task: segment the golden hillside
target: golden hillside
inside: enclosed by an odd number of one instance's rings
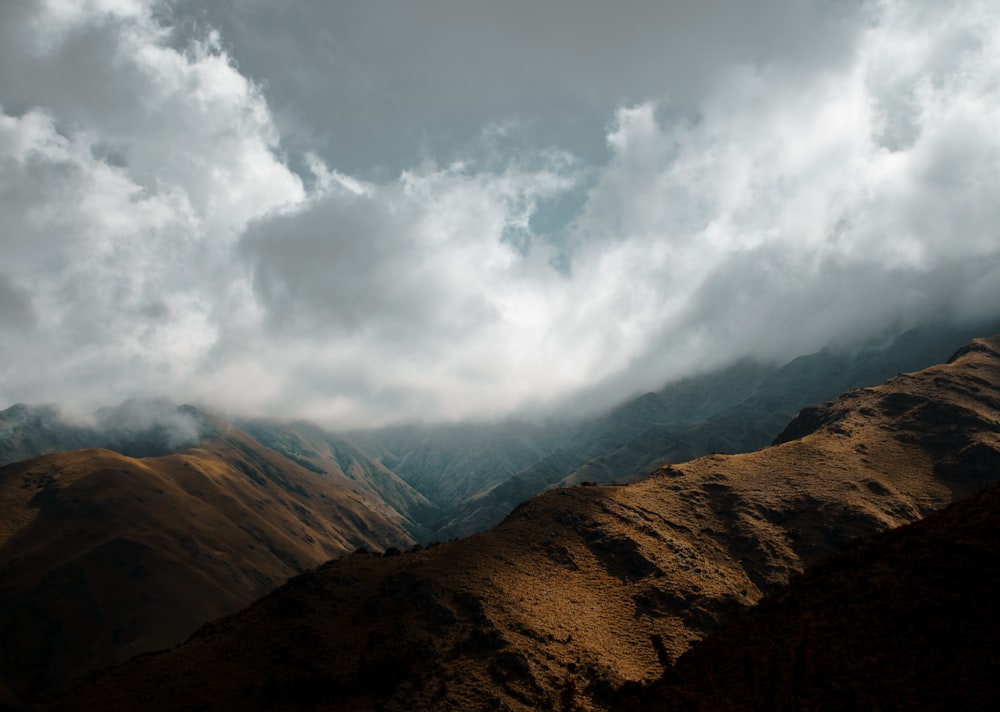
[[[401,526],[399,516],[373,510],[368,502],[337,479],[301,468],[235,430],[183,453],[164,457],[137,459],[98,449],[56,453],[0,469],[0,599],[0,639],[5,643],[1,675],[10,689],[24,699],[46,693],[140,653],[178,644],[205,622],[240,609],[298,573],[358,547],[408,546],[413,541]]]
[[[668,660],[813,562],[853,539],[916,520],[996,481],[1000,446],[1000,338],[974,340],[950,363],[895,378],[880,387],[853,391],[828,404],[803,411],[774,446],[746,455],[708,457],[664,469],[640,483],[618,487],[586,487],[551,491],[524,504],[497,528],[471,538],[397,556],[353,555],[304,574],[241,613],[207,626],[179,649],[135,660],[75,692],[58,709],[176,709],[181,700],[195,700],[206,709],[516,709],[602,709],[613,705],[619,684],[658,678]]]

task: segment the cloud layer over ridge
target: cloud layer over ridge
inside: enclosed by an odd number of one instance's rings
[[[779,360],[934,318],[975,318],[997,313],[1000,296],[1000,10],[985,2],[924,3],[766,3],[752,19],[721,1],[714,16],[684,4],[636,6],[623,18],[594,6],[511,4],[499,17],[488,3],[432,2],[420,18],[387,1],[340,15],[323,3],[219,5],[215,16],[196,13],[192,4],[110,0],[48,2],[0,6],[0,215],[0,402],[59,402],[82,410],[136,395],[161,395],[255,413],[312,417],[340,427],[402,420],[488,417],[576,402],[607,406],[631,392],[745,356]],[[408,139],[414,128],[446,113],[450,132]],[[561,135],[560,122],[575,111],[585,117]],[[337,158],[345,137],[361,137]],[[363,49],[344,38],[372,37]]]

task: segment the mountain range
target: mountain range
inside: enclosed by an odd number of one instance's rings
[[[793,579],[754,608],[692,647],[653,684],[627,686],[619,692],[616,708],[628,711],[658,712],[686,710],[986,710],[1000,707],[1000,686],[996,682],[1000,628],[996,598],[1000,577],[1000,489],[995,488],[957,503],[918,522],[856,542]]]
[[[995,478],[994,441],[985,436],[995,386],[990,341],[981,341],[937,377],[949,386],[928,388],[925,376],[899,376],[880,389],[852,392],[830,405],[800,407],[945,358],[972,327],[936,327],[913,330],[883,344],[849,350],[830,349],[780,365],[744,362],[628,400],[610,412],[575,421],[406,426],[338,435],[303,421],[231,418],[164,400],[131,400],[74,422],[51,406],[12,406],[0,417],[0,542],[0,704],[28,703],[65,692],[82,680],[134,656],[180,643],[203,624],[244,608],[300,573],[336,567],[363,609],[329,613],[354,652],[335,664],[338,694],[353,705],[380,707],[386,700],[367,697],[359,670],[412,669],[433,677],[410,637],[422,635],[428,660],[465,660],[441,674],[469,676],[471,689],[501,687],[503,705],[570,699],[587,709],[630,680],[653,680],[662,666],[807,565],[853,539],[921,517]],[[328,669],[276,669],[268,694],[275,703],[289,690],[333,680]],[[441,539],[482,531],[510,514],[500,527],[466,541],[437,544]],[[528,675],[525,680],[496,669],[496,655]],[[637,622],[624,637],[612,629],[621,615]],[[442,619],[421,632],[404,617]],[[486,703],[454,693],[440,698],[458,705]],[[453,647],[456,631],[486,646]],[[778,445],[735,459],[725,454],[762,448],[773,441]],[[809,482],[788,475],[796,469],[813,474]],[[817,433],[826,433],[814,448],[801,446]],[[484,674],[470,657],[489,661]],[[409,562],[401,579],[395,562]],[[313,657],[330,658],[324,646]]]
[[[440,506],[446,517],[428,524],[437,540],[466,536],[497,524],[522,501],[549,488],[582,483],[624,483],[641,478],[663,464],[682,462],[708,454],[749,452],[769,444],[801,408],[833,398],[848,389],[876,385],[898,374],[919,370],[942,361],[963,344],[979,334],[1000,332],[1000,322],[959,325],[937,323],[913,329],[892,338],[847,349],[832,347],[779,364],[742,360],[720,371],[693,376],[630,399],[609,412],[568,424],[563,422],[529,431],[511,424],[475,430],[471,437],[468,428],[411,429],[399,437],[399,429],[369,433],[350,433],[351,437]],[[460,497],[449,494],[460,487]],[[490,476],[475,476],[485,470]]]
[[[996,494],[990,493],[924,523],[858,545],[863,538],[916,521],[997,483],[1000,463],[1000,337],[972,341],[945,364],[894,377],[881,386],[858,389],[800,412],[767,448],[741,455],[718,454],[663,468],[632,484],[554,489],[523,503],[496,528],[464,539],[406,552],[356,553],[305,572],[238,614],[211,623],[174,650],[135,659],[80,687],[54,709],[173,709],[193,699],[206,709],[775,709],[838,708],[839,701],[852,700],[869,709],[903,709],[916,698],[940,707],[952,681],[969,700],[996,699],[997,683],[981,679],[985,665],[961,662],[995,644],[991,551],[995,551]],[[910,666],[906,641],[934,645],[947,629],[926,620],[933,615],[958,622],[963,637],[928,658],[942,663],[944,650],[964,650],[948,669],[917,681],[923,666]],[[835,682],[844,693],[816,706]],[[858,598],[838,606],[837,591],[852,591]],[[982,586],[968,567],[986,564]],[[837,677],[829,680],[821,668],[830,660]],[[900,624],[899,646],[886,625]],[[976,612],[989,620],[985,626],[972,625]]]

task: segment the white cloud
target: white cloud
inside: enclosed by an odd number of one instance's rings
[[[593,241],[593,233],[618,236],[614,252],[635,254],[627,274],[647,274],[667,309],[659,308],[653,294],[625,318],[649,324],[650,352],[640,353],[614,386],[649,387],[665,375],[747,354],[773,359],[932,317],[983,316],[1000,305],[1000,284],[995,279],[1000,262],[1000,202],[1000,141],[992,128],[1000,118],[996,10],[978,3],[927,10],[917,17],[906,3],[880,3],[848,69],[820,74],[807,83],[788,76],[783,66],[737,68],[701,106],[696,121],[657,120],[655,106],[647,104],[620,111],[608,138],[615,155],[592,193],[576,229],[588,246],[577,259],[595,253],[607,261],[607,240]],[[886,104],[901,94],[909,97],[905,115]],[[906,122],[907,142],[897,140],[904,131],[886,130],[893,120]]]
[[[9,371],[0,386],[4,400],[113,400],[132,393],[187,386],[229,314],[219,312],[224,294],[244,278],[231,258],[232,246],[249,219],[303,198],[302,183],[273,156],[277,135],[258,90],[235,70],[209,38],[180,52],[165,46],[166,31],[153,21],[142,3],[42,3],[15,25],[5,25],[2,47],[0,61],[0,203],[4,217],[3,245],[10,288],[20,290],[36,318],[33,329],[16,341],[6,339],[0,349]],[[22,109],[9,110],[7,100]]]
[[[686,104],[654,82],[658,98],[629,103],[611,114],[605,137],[608,159],[589,165],[560,151],[515,148],[519,124],[499,115],[457,162],[427,160],[391,177],[353,176],[319,146],[301,160],[310,189],[276,157],[280,138],[262,91],[234,66],[223,36],[199,29],[186,40],[139,3],[48,4],[31,11],[5,9],[0,35],[0,208],[5,216],[0,318],[0,354],[0,400],[107,402],[140,392],[201,399],[236,410],[315,417],[338,424],[484,416],[568,402],[600,406],[673,377],[745,356],[789,358],[837,340],[849,341],[933,316],[984,316],[1000,305],[1000,136],[1000,28],[997,9],[976,1],[926,7],[888,0],[867,5],[866,23],[836,24],[837,40],[811,52],[807,42],[775,50],[762,29],[740,53],[721,55]],[[583,204],[553,235],[539,228],[539,213],[575,204]],[[698,61],[704,47],[675,57]]]

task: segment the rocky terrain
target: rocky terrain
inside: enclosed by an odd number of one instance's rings
[[[805,409],[770,446],[747,455],[715,455],[661,469],[645,480],[624,486],[592,486],[552,490],[518,507],[498,528],[466,539],[394,555],[354,554],[305,573],[238,614],[206,626],[183,645],[167,652],[138,658],[79,689],[58,704],[56,709],[173,709],[196,702],[204,709],[515,709],[616,709],[628,684],[658,681],[671,661],[782,586],[802,570],[855,540],[920,519],[997,482],[1000,462],[1000,337],[973,341],[949,363],[894,378],[881,386],[851,391],[829,403]],[[764,674],[751,665],[750,681]]]
[[[810,569],[683,655],[657,682],[643,689],[625,688],[617,702],[619,709],[648,712],[688,710],[983,710],[1000,708],[1000,681],[997,677],[1000,606],[996,594],[1000,584],[1000,489],[995,487],[915,523],[858,542]]]

